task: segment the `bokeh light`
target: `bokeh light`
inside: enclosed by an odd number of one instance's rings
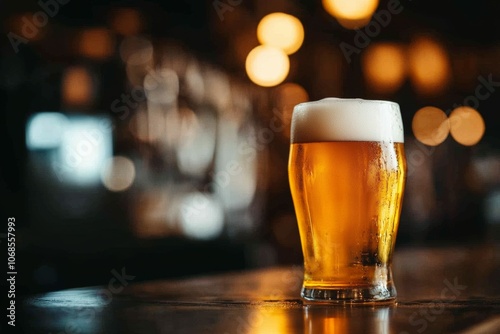
[[[447,116],[444,111],[438,108],[430,106],[426,106],[418,110],[413,117],[412,126],[412,130],[415,137],[421,142],[430,146],[435,146],[440,144],[447,138],[450,131],[450,127]]]
[[[177,97],[179,92],[179,79],[177,73],[171,69],[163,68],[155,71],[151,71],[145,76],[143,85],[148,101],[156,103],[164,103],[166,104],[173,103]]]
[[[265,45],[260,45],[252,50],[247,57],[246,62],[246,70],[247,74],[252,81],[258,85],[265,87],[268,87],[277,85],[283,81],[289,73],[290,65],[288,57],[281,49]]]
[[[226,110],[229,108],[231,101],[231,88],[230,77],[225,73],[211,66],[205,66],[201,74],[204,81],[204,98],[207,102],[211,104],[220,110]]]
[[[66,115],[56,112],[40,112],[42,113],[37,113],[31,116],[27,124],[26,131],[26,147],[31,150],[38,149],[52,149],[57,148],[60,146],[62,138],[64,132],[68,121]]]
[[[68,67],[63,74],[61,92],[63,103],[68,106],[85,106],[90,104],[94,97],[94,84],[93,79],[88,69],[82,66],[74,66],[72,67]]]
[[[121,57],[122,61],[130,65],[140,65],[145,64],[153,58],[153,46],[151,41],[143,37],[132,36],[124,39],[121,43],[119,49],[120,59]]]
[[[363,55],[362,62],[364,75],[370,90],[379,93],[393,93],[402,86],[406,76],[406,66],[405,51],[401,45],[394,43],[373,43],[366,51]]]
[[[113,35],[109,29],[103,28],[90,28],[82,31],[80,35],[78,46],[78,53],[89,58],[102,60],[108,58],[112,55],[114,51],[115,43]]]
[[[220,202],[217,198],[212,195],[198,192],[188,194],[184,197],[180,205],[179,220],[182,231],[188,237],[196,239],[212,239],[217,237],[222,233],[224,226],[224,212]]]
[[[129,158],[122,156],[115,156],[106,161],[101,171],[101,179],[104,186],[109,190],[114,192],[118,192],[123,191],[129,188],[132,184],[135,178],[135,169],[134,164]]]
[[[145,77],[155,67],[153,58],[154,54],[154,49],[152,43],[148,38],[136,36],[131,36],[123,39],[120,45],[119,50],[120,57],[126,64],[126,72],[128,80],[132,86],[143,86]]]
[[[257,34],[259,42],[263,44],[268,45],[282,49],[287,54],[291,54],[297,51],[303,43],[304,37],[304,29],[299,19],[291,15],[279,12],[275,12],[267,15],[261,19],[257,28]]]
[[[459,107],[453,110],[449,117],[450,125],[450,131],[453,138],[459,143],[466,146],[471,146],[477,144],[483,136],[485,131],[485,123],[480,113],[471,107],[463,106],[464,107]]]
[[[80,185],[93,185],[98,184],[103,165],[112,155],[112,126],[111,121],[108,116],[100,115],[80,115],[68,117],[62,137],[60,146],[54,157],[54,161],[52,167],[59,180],[62,181]]]
[[[435,40],[425,37],[420,37],[410,43],[408,54],[409,70],[410,78],[417,92],[423,95],[437,95],[445,90],[449,83],[451,75],[451,67],[447,51],[444,47]]]
[[[138,34],[141,30],[143,26],[143,20],[140,13],[136,10],[132,8],[117,8],[112,12],[110,24],[114,31],[122,35],[127,36],[134,35]]]
[[[233,119],[223,118],[218,125],[217,150],[214,163],[212,176],[213,180],[214,192],[220,200],[224,208],[233,212],[247,208],[252,202],[256,194],[259,176],[258,171],[258,163],[264,159],[257,154],[246,155],[241,153],[240,148],[247,145],[250,147],[257,147],[258,134],[255,132],[255,128],[249,124],[243,128]],[[236,228],[244,228],[243,224]]]
[[[214,155],[216,140],[216,119],[209,113],[199,112],[198,115],[189,108],[182,108],[179,112],[179,118],[177,126],[178,135],[177,138],[177,158],[179,170],[188,175],[197,176],[203,176],[205,172],[209,167]]]
[[[373,14],[378,6],[379,0],[322,0],[323,7],[328,13],[337,19],[342,26],[348,29],[354,29],[362,27],[369,23]]]

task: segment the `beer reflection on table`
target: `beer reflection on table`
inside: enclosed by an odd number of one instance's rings
[[[308,305],[303,307],[304,321],[304,333],[311,334],[369,333],[380,334],[386,334],[390,333],[389,324],[390,312],[391,306],[376,307],[364,306],[355,306],[357,307],[343,306]]]

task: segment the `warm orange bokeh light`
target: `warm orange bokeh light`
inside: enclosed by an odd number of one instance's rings
[[[291,15],[279,12],[275,12],[267,15],[261,19],[257,28],[257,34],[259,42],[263,44],[268,45],[282,49],[287,54],[291,54],[297,51],[303,43],[304,37],[304,30],[302,24],[299,19]]]
[[[132,8],[120,8],[113,11],[110,24],[115,32],[122,35],[126,36],[135,35],[139,33],[143,26],[142,18],[139,12]]]
[[[99,59],[105,59],[111,56],[114,51],[114,39],[112,33],[108,29],[102,28],[91,28],[85,30],[81,32],[78,46],[78,52],[82,55],[90,58]]]
[[[370,89],[378,93],[394,93],[403,83],[406,76],[406,67],[405,52],[402,46],[395,43],[378,43],[370,46],[363,55],[362,62],[364,75]]]
[[[412,130],[415,137],[424,144],[431,146],[436,146],[442,143],[447,138],[450,131],[450,127],[446,113],[442,110],[435,107],[428,106],[420,109],[414,115],[412,122]]]
[[[322,0],[323,7],[328,13],[337,19],[342,26],[348,29],[354,29],[362,27],[369,23],[373,14],[378,6],[379,0]]]
[[[466,146],[471,146],[477,144],[483,136],[485,131],[485,123],[480,113],[471,107],[463,106],[464,107],[459,107],[453,110],[449,117],[450,125],[450,131],[453,138],[459,143]]]
[[[88,70],[80,65],[66,69],[62,79],[62,96],[63,104],[70,106],[85,106],[91,103],[93,96],[94,89],[92,77]]]
[[[449,58],[446,49],[435,40],[426,37],[422,37],[413,41],[410,45],[408,54],[409,70],[410,78],[417,92],[423,95],[437,95],[445,90],[449,84],[451,73],[451,68]]]
[[[280,49],[265,45],[260,45],[252,50],[247,57],[246,62],[246,70],[247,74],[252,81],[257,84],[264,87],[269,87],[277,85],[285,79],[289,72],[290,65],[288,56]]]

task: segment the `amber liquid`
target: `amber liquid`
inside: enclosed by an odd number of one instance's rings
[[[376,287],[378,281],[385,280],[391,281],[390,265],[399,222],[405,179],[406,163],[402,143],[369,142],[316,142],[292,144],[289,163],[289,180],[299,228],[304,258],[304,287],[315,289],[339,289],[351,287]]]

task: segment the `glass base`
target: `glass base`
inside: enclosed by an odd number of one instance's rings
[[[392,284],[388,286],[354,287],[348,288],[323,288],[303,287],[301,291],[301,296],[305,303],[321,303],[330,304],[334,303],[341,304],[361,304],[365,303],[386,304],[391,304],[395,302],[397,293],[395,288]]]

